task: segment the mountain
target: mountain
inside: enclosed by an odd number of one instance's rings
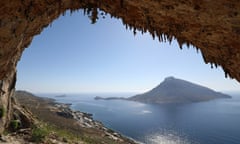
[[[218,92],[217,92],[206,87],[202,86],[183,80],[172,77],[166,77],[165,80],[156,87],[149,91],[145,93],[133,96],[133,97],[128,98],[128,100],[136,101],[146,103],[188,103],[195,102],[206,101],[218,98],[231,98],[231,96]]]

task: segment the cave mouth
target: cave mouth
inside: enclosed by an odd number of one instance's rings
[[[1,17],[1,29],[2,43],[4,51],[1,52],[1,61],[3,61],[0,65],[2,69],[0,71],[0,78],[11,77],[10,71],[15,71],[16,64],[22,52],[31,42],[33,37],[41,32],[43,28],[48,26],[54,19],[58,18],[60,14],[65,14],[68,9],[71,12],[77,11],[81,8],[89,16],[93,23],[97,22],[98,17],[104,17],[107,12],[113,17],[120,18],[126,27],[133,30],[134,34],[139,29],[142,33],[149,32],[154,38],[158,38],[160,41],[169,40],[176,38],[181,48],[182,44],[193,45],[201,50],[205,63],[209,63],[216,66],[222,66],[226,77],[235,78],[239,81],[239,66],[238,62],[240,61],[238,46],[239,46],[239,29],[238,25],[239,19],[239,3],[235,1],[221,1],[217,3],[213,1],[191,1],[186,2],[182,1],[151,1],[147,2],[137,1],[125,1],[121,0],[107,1],[87,1],[83,0],[79,1],[50,1],[35,1],[17,2],[11,5],[5,1],[1,3],[2,7],[6,7],[3,11]],[[9,13],[5,13],[5,9],[9,11]],[[104,11],[104,13],[98,11],[100,10]]]
[[[0,134],[9,125],[12,114],[11,108],[14,105],[11,101],[15,88],[17,78],[16,75],[16,66],[25,48],[28,47],[34,37],[38,34],[54,20],[58,18],[62,14],[68,10],[72,12],[83,8],[87,14],[91,17],[93,24],[98,16],[98,8],[114,17],[121,18],[124,24],[134,31],[139,30],[144,33],[148,31],[153,37],[170,40],[176,37],[180,46],[184,44],[191,44],[200,49],[203,55],[204,62],[214,64],[223,68],[225,75],[240,81],[240,49],[238,48],[240,44],[239,25],[239,16],[240,5],[239,1],[229,1],[221,0],[216,3],[215,1],[197,1],[193,0],[185,1],[145,1],[133,0],[129,1],[119,0],[103,0],[99,1],[93,0],[82,0],[78,1],[68,0],[48,0],[44,1],[40,0],[26,0],[22,1],[14,0],[9,3],[9,1],[1,1],[0,18],[0,43],[1,47],[0,52],[0,107],[6,110],[6,114],[1,118],[0,129]]]
[[[208,78],[209,86],[221,91],[221,88],[231,85],[233,89],[236,88],[236,81],[226,79],[220,80],[223,74],[220,69],[209,69],[210,66],[203,63],[200,55],[193,46],[184,45],[180,51],[177,41],[173,40],[171,44],[168,41],[160,43],[157,39],[153,40],[149,33],[143,34],[139,31],[124,30],[121,20],[112,18],[108,15],[104,15],[104,19],[100,18],[96,23],[90,25],[89,18],[83,15],[83,11],[72,13],[68,12],[63,16],[59,18],[34,39],[29,49],[26,50],[18,67],[18,76],[17,89],[26,89],[35,92],[53,92],[49,88],[54,88],[57,93],[57,87],[62,90],[65,87],[65,92],[72,92],[66,89],[70,89],[75,92],[71,87],[66,88],[66,84],[76,89],[82,89],[84,93],[84,87],[88,92],[92,89],[97,92],[102,91],[106,92],[110,90],[117,91],[143,92],[150,89],[155,85],[159,84],[166,76],[174,76],[186,79],[200,83],[208,84],[205,80]],[[131,84],[123,86],[123,83],[129,83],[129,80]],[[219,83],[225,83],[225,86],[220,86]],[[119,80],[122,85],[116,84]],[[102,85],[103,90],[99,89],[100,85]],[[37,90],[44,86],[43,90]],[[32,83],[36,86],[31,88]],[[118,90],[117,87],[124,87]],[[142,85],[136,84],[141,82]]]

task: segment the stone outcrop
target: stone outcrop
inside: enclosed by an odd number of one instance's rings
[[[148,31],[152,34],[153,38],[157,38],[161,41],[171,41],[175,37],[181,47],[183,44],[196,46],[202,53],[205,63],[210,63],[216,66],[221,66],[225,72],[226,76],[240,80],[240,0],[220,0],[216,1],[206,0],[122,0],[1,0],[0,3],[0,107],[6,111],[6,114],[1,117],[0,129],[0,133],[7,124],[10,117],[11,109],[11,96],[15,86],[16,78],[16,67],[17,63],[20,58],[23,51],[31,42],[34,36],[38,34],[53,21],[68,10],[72,12],[80,9],[84,9],[85,13],[91,17],[94,24],[100,16],[104,16],[104,13],[98,14],[99,9],[110,14],[114,17],[121,18],[126,27],[132,30],[135,34],[137,30],[144,32]]]

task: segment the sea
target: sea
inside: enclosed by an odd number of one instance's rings
[[[108,93],[102,94],[67,94],[61,97],[57,97],[53,94],[41,94],[40,96],[48,97],[56,99],[57,102],[66,103],[72,103],[71,108],[76,110],[93,114],[94,119],[103,123],[107,127],[125,136],[146,144],[240,144],[240,93],[229,93],[232,97],[232,99],[220,99],[204,102],[181,104],[146,104],[137,102],[122,100],[94,100],[94,96],[109,97],[127,97],[133,95],[129,93]]]

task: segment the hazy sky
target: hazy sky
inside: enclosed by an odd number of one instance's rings
[[[175,40],[170,46],[169,43],[160,43],[148,34],[143,35],[139,32],[135,37],[131,30],[126,30],[120,19],[111,18],[101,19],[95,24],[89,24],[91,23],[88,17],[83,15],[81,11],[63,16],[53,22],[52,26],[45,29],[40,35],[36,36],[28,49],[26,49],[18,65],[18,74],[17,89],[22,89],[37,93],[40,92],[55,92],[66,93],[89,92],[143,92],[151,89],[163,81],[165,77],[172,76],[209,87],[219,91],[239,91],[240,85],[236,80],[226,79],[221,68],[215,69],[211,69],[209,64],[205,64],[202,58],[201,53],[197,53],[194,48],[183,47],[182,51]]]

